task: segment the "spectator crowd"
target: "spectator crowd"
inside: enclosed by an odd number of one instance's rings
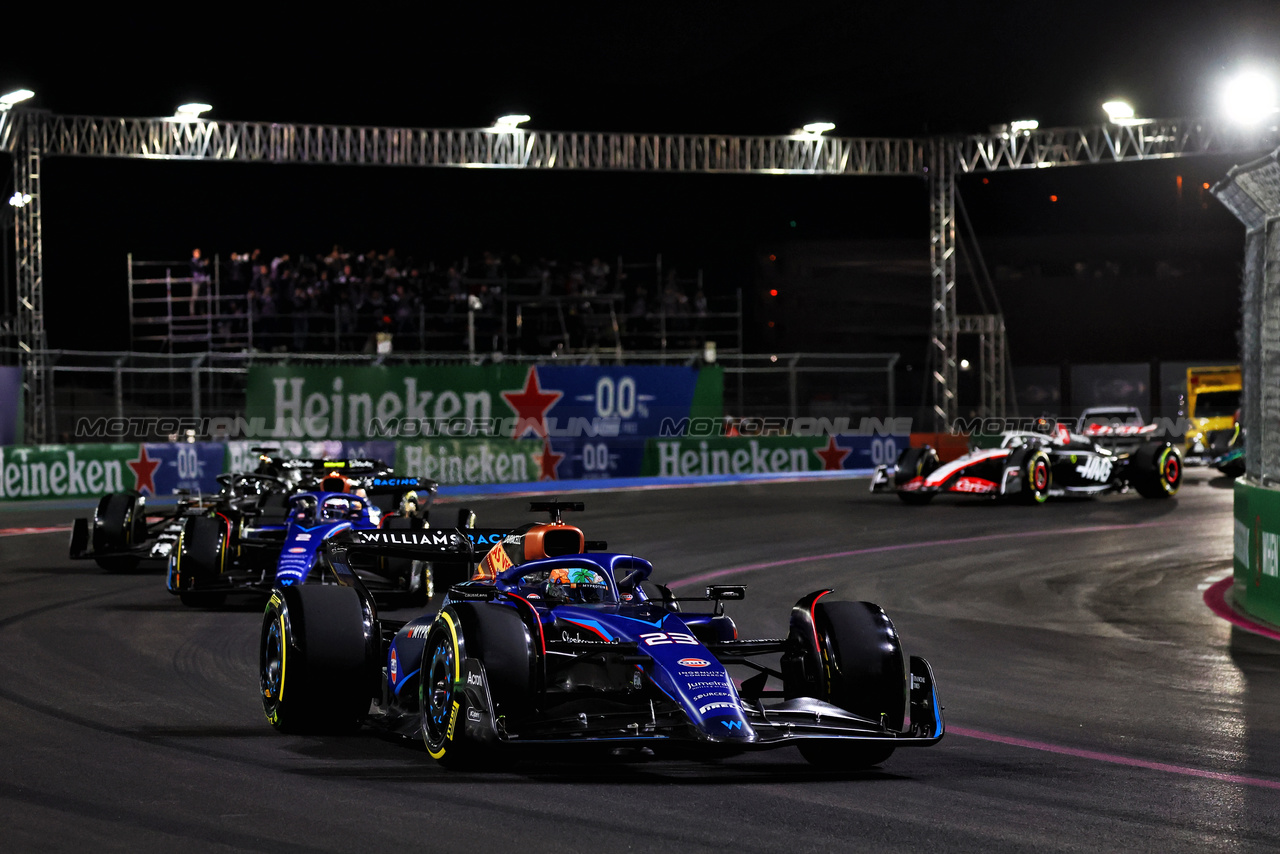
[[[613,345],[615,318],[623,333],[642,337],[672,328],[692,331],[708,313],[708,301],[699,283],[683,283],[672,270],[655,282],[657,265],[642,265],[633,285],[627,273],[598,258],[567,263],[541,256],[535,261],[488,251],[444,265],[399,255],[394,248],[357,253],[336,244],[327,254],[232,252],[215,273],[209,255],[196,248],[191,257],[192,301],[216,288],[216,333],[227,339],[250,337],[256,350],[369,352],[389,336],[398,350],[465,350],[472,334],[478,350],[500,349],[506,335],[518,336],[511,348],[526,352]],[[503,316],[504,297],[522,310],[519,329],[512,329]]]

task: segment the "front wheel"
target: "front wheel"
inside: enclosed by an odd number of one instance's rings
[[[221,584],[227,552],[226,524],[217,516],[189,517],[184,524],[175,548],[175,580],[183,605],[195,607],[215,607],[225,602],[225,591],[208,589]]]
[[[462,685],[461,668],[462,654],[458,637],[459,626],[448,616],[442,614],[431,633],[424,649],[419,686],[422,736],[430,757],[449,768],[474,767],[485,759],[483,747],[467,738],[465,730],[467,700]]]
[[[1048,454],[1041,449],[1027,455],[1024,464],[1022,474],[1022,487],[1020,496],[1025,503],[1032,504],[1042,504],[1046,502],[1052,483],[1052,470]]]
[[[865,719],[878,723],[888,732],[900,732],[905,720],[908,701],[908,683],[905,659],[895,628],[886,613],[877,605],[868,602],[818,601],[813,608],[814,624],[817,634],[822,672],[817,697]],[[811,763],[824,767],[846,770],[864,769],[885,762],[895,752],[893,743],[847,741],[823,739],[799,742],[801,753]]]

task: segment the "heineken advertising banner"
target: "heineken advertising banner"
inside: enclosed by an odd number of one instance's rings
[[[824,435],[808,437],[786,436],[652,439],[648,441],[641,470],[641,476],[674,477],[761,474],[821,471],[863,470],[894,462],[899,452],[909,446],[909,434],[893,435]]]
[[[561,459],[546,440],[476,439],[445,439],[399,442],[395,463],[396,475],[406,477],[422,477],[435,480],[442,485],[517,483],[557,479],[557,464]]]
[[[468,438],[483,437],[578,439],[658,435],[662,420],[703,416],[719,418],[723,410],[723,371],[717,367],[699,369],[669,366],[529,366],[523,365],[391,367],[293,366],[250,367],[247,383],[245,429],[257,440],[386,439]]]
[[[0,448],[0,500],[95,497],[111,492],[137,489],[139,480],[138,467],[142,460],[141,447],[136,444],[79,444],[67,445],[13,446]]]
[[[153,443],[140,446],[139,459],[127,463],[136,480],[132,489],[151,496],[170,496],[179,490],[205,493],[216,492],[220,488],[216,478],[223,471],[226,454],[223,443],[202,442],[198,443]]]

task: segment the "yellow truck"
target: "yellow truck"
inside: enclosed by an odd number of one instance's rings
[[[1242,377],[1240,365],[1233,366],[1193,367],[1187,369],[1187,416],[1191,423],[1186,435],[1187,456],[1212,456],[1223,453],[1230,441],[1235,429],[1235,415],[1240,406]]]

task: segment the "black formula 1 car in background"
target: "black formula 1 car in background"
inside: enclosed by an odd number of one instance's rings
[[[999,447],[976,449],[944,465],[930,446],[904,450],[893,466],[878,466],[871,479],[871,492],[893,492],[906,504],[926,504],[939,494],[948,493],[1004,498],[1035,504],[1060,496],[1094,496],[1133,489],[1146,498],[1170,498],[1178,492],[1183,472],[1181,450],[1169,441],[1157,440],[1145,442],[1132,451],[1111,450],[1061,426],[1054,432],[1010,431],[1001,434]]]
[[[237,532],[259,520],[276,525],[283,521],[288,497],[299,492],[321,488],[326,479],[336,487],[352,478],[393,477],[392,469],[380,460],[366,459],[331,460],[317,459],[283,459],[260,448],[259,464],[253,472],[225,473],[217,477],[220,490],[213,494],[180,493],[175,505],[148,509],[146,496],[136,492],[111,493],[101,498],[92,517],[74,519],[69,550],[71,559],[92,559],[107,571],[130,571],[149,561],[159,569],[169,560],[188,518],[221,514],[233,520]],[[379,496],[376,500],[392,508],[391,496]]]
[[[630,553],[590,552],[580,529],[555,521],[514,532],[488,551],[477,578],[451,587],[439,611],[404,623],[384,619],[349,562],[361,552],[431,561],[473,563],[479,555],[462,531],[449,541],[373,530],[325,545],[325,582],[274,589],[263,619],[260,640],[260,695],[269,723],[285,732],[344,732],[365,724],[424,742],[429,756],[451,768],[513,758],[523,749],[647,748],[661,755],[724,756],[795,745],[809,762],[842,771],[882,764],[897,748],[929,746],[943,738],[944,723],[932,672],[924,658],[907,655],[886,612],[870,602],[835,601],[827,588],[804,596],[792,607],[786,638],[743,639],[723,603],[745,598],[744,586],[710,586],[700,598],[678,598],[660,584],[646,587],[653,565]]]

